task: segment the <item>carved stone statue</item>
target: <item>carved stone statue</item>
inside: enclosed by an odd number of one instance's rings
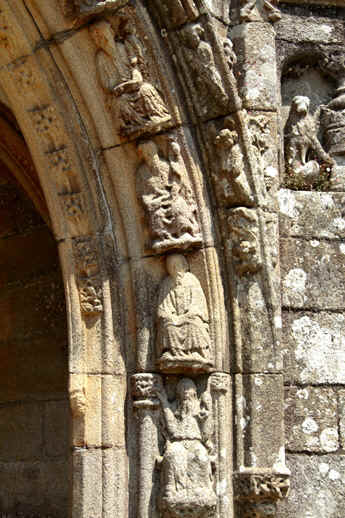
[[[220,177],[225,177],[223,182],[219,177],[216,182],[222,186],[222,191],[221,196],[228,206],[253,206],[254,201],[245,173],[245,169],[242,152],[238,140],[238,133],[226,127],[220,131],[215,140],[215,144],[219,150],[220,156]]]
[[[184,45],[184,52],[186,64],[189,68],[189,72],[194,84],[199,98],[198,102],[201,107],[203,116],[207,114],[209,106],[216,105],[216,107],[224,109],[228,103],[228,96],[225,91],[220,74],[217,69],[211,45],[204,39],[204,30],[200,24],[192,24],[183,30],[182,37]]]
[[[317,126],[314,117],[308,113],[310,103],[310,99],[305,96],[295,96],[292,101],[288,119],[286,123],[284,132],[285,144],[285,157],[287,168],[291,170],[293,174],[298,176],[301,180],[301,183],[307,186],[312,186],[314,182],[319,179],[320,169],[319,163],[314,159],[309,158],[312,151],[320,160],[333,166],[333,159],[325,152],[320,143],[317,136]]]
[[[185,248],[202,244],[202,239],[197,218],[197,206],[192,191],[188,185],[188,176],[181,153],[180,146],[173,137],[168,139],[166,157],[161,156],[160,150],[154,141],[145,141],[138,146],[138,153],[144,160],[138,170],[137,181],[137,191],[141,198],[147,213],[153,241],[152,248],[160,252],[176,248]]]
[[[157,350],[159,367],[164,372],[209,371],[213,364],[211,353],[211,343],[209,331],[209,317],[206,299],[199,281],[189,270],[189,264],[183,255],[174,254],[167,257],[166,264],[169,276],[164,279],[160,288],[157,316]]]
[[[161,131],[172,118],[161,96],[153,85],[143,77],[144,60],[141,45],[129,24],[124,28],[122,28],[121,39],[115,39],[115,34],[110,24],[104,20],[90,26],[90,33],[98,48],[96,56],[96,64],[100,82],[105,90],[112,95],[110,107],[115,120],[120,119],[120,135],[133,137],[145,134]]]
[[[209,391],[205,392],[199,401],[195,384],[190,378],[182,378],[176,386],[176,404],[170,404],[163,385],[156,395],[160,401],[165,427],[164,434],[166,438],[165,449],[160,464],[161,474],[160,507],[162,514],[162,518],[208,518],[214,515],[217,500],[213,485],[212,462],[212,447],[211,436],[213,431],[212,400]]]
[[[230,234],[232,245],[232,252],[236,273],[240,276],[247,273],[255,273],[261,269],[262,265],[262,259],[259,241],[259,224],[257,215],[255,209],[250,209],[243,207],[239,207],[231,210],[228,220]]]

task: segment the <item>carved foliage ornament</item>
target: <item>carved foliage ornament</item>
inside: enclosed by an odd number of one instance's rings
[[[108,101],[109,109],[115,122],[120,121],[118,129],[120,136],[133,138],[158,132],[170,125],[171,115],[158,89],[154,86],[150,71],[150,67],[145,56],[145,49],[137,35],[134,20],[130,18],[120,18],[116,31],[108,21],[100,21],[90,27],[90,33],[97,47],[96,58],[96,65],[100,83],[108,95]]]
[[[89,239],[76,239],[73,243],[74,253],[77,265],[78,274],[77,279],[81,308],[82,312],[86,315],[93,315],[103,311],[102,289],[102,285],[95,246]]]
[[[143,160],[137,172],[137,192],[143,204],[146,213],[152,240],[152,247],[157,253],[171,249],[186,248],[200,245],[202,241],[197,215],[197,207],[192,190],[189,185],[188,175],[178,142],[173,135],[160,139],[161,147],[153,140],[142,142],[138,147],[138,153]]]
[[[189,266],[185,256],[174,254],[167,257],[166,264],[169,276],[164,279],[160,287],[157,314],[157,334],[156,341],[159,367],[164,372],[208,372],[213,365],[212,350],[209,327],[209,314],[205,296],[199,281],[196,276],[189,272]]]

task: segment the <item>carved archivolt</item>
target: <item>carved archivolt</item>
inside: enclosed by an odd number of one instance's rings
[[[236,60],[233,44],[203,2],[188,0],[137,2],[135,6],[119,1],[74,0],[69,16],[79,24],[86,20],[88,26],[69,33],[71,21],[67,21],[66,41],[57,47],[51,37],[49,53],[35,51],[39,38],[35,28],[23,39],[19,7],[5,1],[0,44],[5,53],[0,80],[31,148],[60,245],[70,326],[70,390],[75,465],[82,466],[74,478],[74,518],[126,516],[128,500],[139,518],[166,518],[231,516],[232,426],[230,360],[242,372],[256,343],[253,327],[262,331],[265,351],[275,350],[279,336],[272,323],[279,312],[274,275],[276,270],[267,230],[267,191],[263,161],[266,150],[242,108],[233,70]],[[137,440],[135,446],[125,433],[125,421],[133,428],[132,409],[137,417]],[[128,473],[135,473],[138,499],[135,504],[127,486]],[[132,401],[126,395],[126,373],[132,373]],[[208,194],[209,179],[225,184]],[[162,30],[160,38],[151,20],[151,8]],[[256,7],[274,14],[276,8],[267,2]],[[277,495],[271,487],[265,497],[274,504]],[[231,293],[227,309],[224,303],[224,290]],[[93,486],[94,500],[83,490]],[[263,480],[261,493],[269,483]],[[229,327],[227,313],[233,321]]]

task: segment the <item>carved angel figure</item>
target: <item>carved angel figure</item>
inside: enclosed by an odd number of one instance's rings
[[[311,151],[321,160],[333,166],[334,160],[325,152],[320,143],[317,136],[317,128],[316,121],[313,116],[309,114],[310,99],[305,96],[295,96],[292,101],[288,119],[286,123],[284,131],[285,149],[285,158],[287,165],[295,174],[299,176],[305,185],[312,185],[319,177],[320,167],[317,161],[308,157]]]
[[[190,378],[182,378],[176,386],[176,403],[171,405],[169,402],[163,386],[157,392],[157,396],[160,401],[165,425],[166,444],[161,464],[161,483],[160,506],[163,518],[204,518],[212,516],[215,510],[217,501],[213,486],[212,463],[212,445],[211,440],[212,428],[212,402],[210,394],[206,391],[199,402],[195,383]]]
[[[205,115],[208,110],[208,106],[213,103],[219,108],[223,108],[227,106],[228,102],[228,97],[225,91],[220,74],[217,69],[211,45],[204,40],[204,30],[200,24],[193,24],[184,29],[183,33],[184,51],[186,62],[189,68],[191,77],[194,82],[197,93],[200,98],[199,101]]]
[[[152,247],[156,252],[176,248],[184,248],[200,244],[202,240],[197,219],[197,208],[192,191],[187,184],[187,174],[179,145],[173,137],[168,143],[167,158],[162,157],[158,147],[154,141],[147,141],[139,145],[138,150],[143,159],[143,164],[138,168],[137,187],[138,193],[141,197],[149,219],[151,233],[154,239]]]
[[[209,331],[209,317],[206,299],[199,281],[196,276],[189,272],[189,266],[185,256],[177,254],[167,256],[166,265],[169,276],[164,279],[160,288],[157,316],[157,344],[158,364],[163,372],[209,371],[212,366],[211,349],[211,343]]]
[[[100,82],[103,88],[112,95],[110,107],[115,119],[120,118],[120,135],[125,136],[133,136],[160,131],[171,118],[168,110],[162,98],[154,86],[144,78],[140,66],[143,61],[142,49],[135,35],[129,29],[123,33],[123,40],[115,40],[115,34],[110,24],[105,21],[101,21],[90,27],[90,32],[98,48],[96,59],[96,64]]]

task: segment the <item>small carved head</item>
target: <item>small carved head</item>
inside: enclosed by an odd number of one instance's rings
[[[236,131],[231,131],[230,129],[226,128],[220,131],[215,140],[215,143],[218,147],[230,149],[238,142],[238,135]]]
[[[183,255],[179,254],[171,254],[173,255],[169,255],[166,259],[166,267],[168,272],[171,277],[176,278],[180,273],[184,273],[189,271],[189,267],[188,263],[186,259]]]
[[[295,111],[301,115],[306,115],[308,112],[310,103],[310,99],[308,97],[304,96],[298,96],[300,95],[293,97],[292,102],[291,109],[295,108]]]
[[[109,22],[102,20],[94,24],[89,27],[89,32],[92,38],[98,47],[102,49],[107,53],[110,54],[113,46],[114,46],[114,32]]]
[[[184,34],[184,40],[186,44],[188,47],[196,49],[200,43],[200,41],[203,37],[204,33],[204,29],[198,24],[192,26],[185,29]]]
[[[176,390],[177,399],[181,402],[185,401],[187,399],[196,399],[197,397],[197,391],[195,383],[189,378],[182,378],[177,385]]]
[[[143,158],[143,159],[148,165],[152,165],[156,156],[157,156],[158,152],[158,148],[154,141],[150,140],[151,141],[146,141],[141,143],[138,147],[138,151],[139,157]]]

